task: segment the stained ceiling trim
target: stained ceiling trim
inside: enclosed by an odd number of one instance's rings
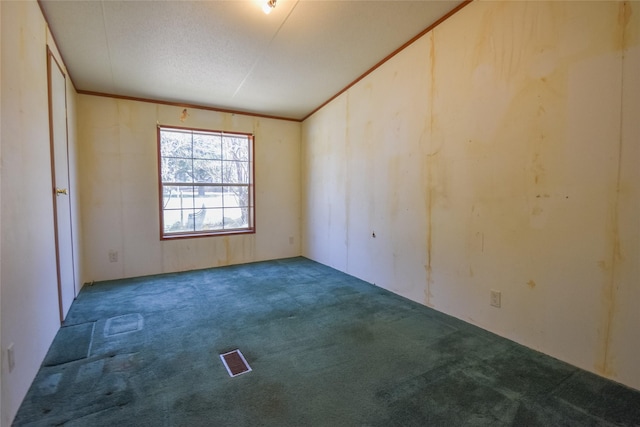
[[[301,122],[301,120],[293,118],[280,116],[249,112],[238,110],[220,108],[216,107],[170,101],[129,96],[90,91],[82,90],[75,91],[79,94],[102,97],[149,103],[195,109],[224,113],[228,113],[253,117],[272,119],[296,122]]]
[[[470,3],[475,0],[464,0],[464,1],[442,17],[408,41],[380,61],[356,79],[301,119],[298,121],[303,122],[325,106],[348,90],[374,71],[399,53],[408,47],[423,36],[431,31]]]

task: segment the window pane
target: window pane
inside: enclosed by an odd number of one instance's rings
[[[249,144],[249,138],[245,136],[225,136],[223,146],[223,152],[225,160],[232,160],[249,161],[249,154],[248,150]]]
[[[236,187],[224,187],[223,200],[224,206],[225,208],[229,208],[238,207],[238,200],[235,193]]]
[[[249,162],[233,161],[223,161],[223,173],[224,183],[240,183],[249,184]]]
[[[193,182],[192,159],[174,158],[162,158],[162,169],[161,174],[163,182],[178,183],[186,183]]]
[[[163,191],[163,209],[194,209],[194,188],[189,186],[164,186]]]
[[[193,209],[199,207],[195,205],[195,198],[197,194],[197,189],[194,187],[189,187],[185,186],[181,187],[183,207],[181,208],[188,208]]]
[[[215,160],[194,160],[194,178],[195,182],[202,183],[222,183],[222,162]]]
[[[222,187],[210,186],[198,186],[197,189],[198,194],[195,199],[195,207],[214,208],[220,208],[223,206],[222,193]]]
[[[223,208],[216,208],[214,209],[208,209],[207,218],[208,224],[211,230],[221,230],[223,226]]]
[[[194,191],[193,187],[187,186],[163,186],[163,209],[194,209]]]
[[[193,157],[197,159],[222,159],[222,138],[220,135],[210,134],[201,134],[195,133],[193,143]]]
[[[175,157],[192,158],[192,138],[190,133],[187,133],[178,131],[162,130],[161,133],[161,155],[164,157]]]
[[[226,186],[224,194],[224,207],[244,207],[248,206],[248,187],[234,186]]]
[[[234,229],[238,228],[247,227],[248,222],[245,209],[237,208],[224,208],[224,229]]]
[[[241,212],[244,223],[243,223],[242,227],[248,227],[253,226],[253,221],[251,217],[251,212],[249,207],[244,207],[246,208],[241,208]]]
[[[187,226],[190,230],[195,231],[200,231],[204,230],[204,225],[207,218],[207,210],[203,208],[199,209],[196,209],[187,215]]]
[[[180,232],[193,231],[189,226],[187,219],[188,219],[189,215],[193,213],[193,209],[187,210],[167,210],[163,211],[164,233]]]
[[[243,135],[183,129],[160,128],[160,170],[162,207],[161,211],[164,233],[168,237],[177,237],[193,233],[204,234],[229,231],[233,232],[253,227],[253,202],[251,197],[253,191],[252,148],[253,138]]]
[[[162,196],[163,198],[162,204],[163,208],[176,208],[175,200],[178,196],[177,187],[171,186],[163,186]]]

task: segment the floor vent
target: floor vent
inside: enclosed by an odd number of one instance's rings
[[[233,377],[249,372],[252,370],[245,359],[240,350],[233,350],[233,351],[219,355],[230,376]]]

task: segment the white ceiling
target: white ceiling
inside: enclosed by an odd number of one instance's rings
[[[77,90],[219,108],[296,119],[302,119],[387,56],[460,4],[460,0],[385,1],[343,0],[277,0],[277,7],[268,15],[263,14],[260,0],[194,1],[178,0],[133,1],[100,0],[39,0]]]

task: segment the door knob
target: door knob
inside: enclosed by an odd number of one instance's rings
[[[60,195],[62,194],[66,195],[68,194],[67,191],[66,187],[65,189],[56,188],[56,195]]]

